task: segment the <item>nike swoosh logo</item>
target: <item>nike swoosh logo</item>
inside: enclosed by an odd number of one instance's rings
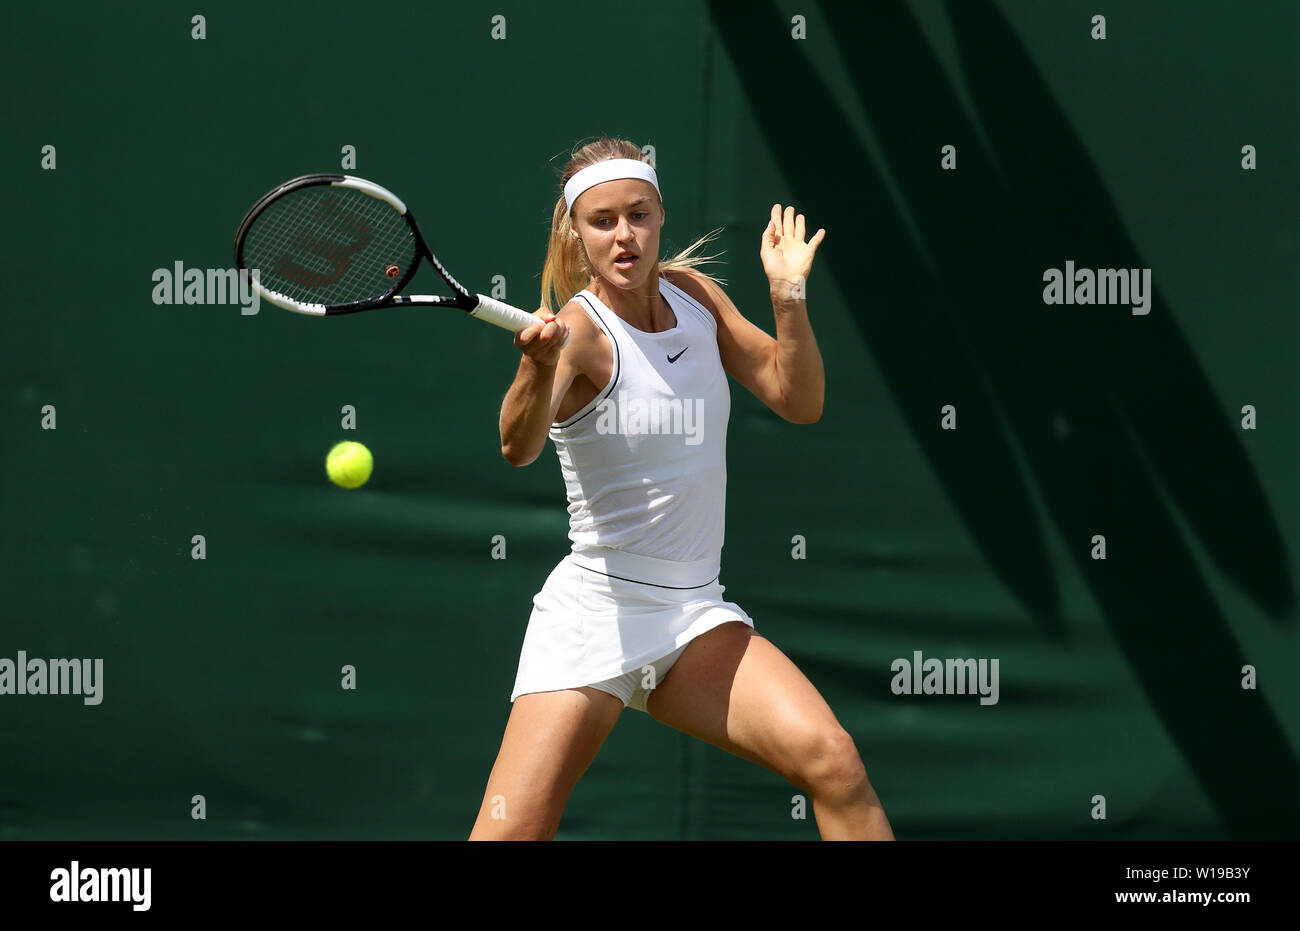
[[[670,364],[675,362],[689,347],[682,350],[675,356],[667,356],[667,360]]]

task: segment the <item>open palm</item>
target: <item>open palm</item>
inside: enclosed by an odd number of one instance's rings
[[[760,252],[765,272],[772,287],[778,290],[793,290],[802,287],[808,277],[817,248],[825,236],[825,230],[820,228],[808,242],[804,242],[805,230],[805,217],[801,214],[796,214],[793,206],[782,208],[781,204],[773,204],[771,218],[762,236]]]

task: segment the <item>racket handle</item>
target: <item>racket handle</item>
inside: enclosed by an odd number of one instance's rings
[[[476,318],[516,333],[533,324],[541,322],[537,316],[510,305],[477,293],[478,305],[470,314]]]

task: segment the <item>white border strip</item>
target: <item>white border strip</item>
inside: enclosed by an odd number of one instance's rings
[[[303,314],[322,316],[326,314],[326,305],[304,303],[296,301],[281,294],[269,290],[254,281],[253,286],[262,299],[283,309]]]
[[[353,188],[388,203],[401,214],[405,215],[407,211],[406,205],[396,195],[384,188],[372,182],[357,177],[345,175],[342,181],[331,182],[331,186],[339,186]]]

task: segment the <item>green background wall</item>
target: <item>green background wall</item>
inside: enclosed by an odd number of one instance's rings
[[[356,171],[406,198],[439,255],[470,288],[504,275],[508,301],[533,309],[559,170],[573,144],[604,133],[655,145],[672,248],[721,226],[729,293],[749,319],[774,332],[757,246],[771,203],[794,203],[828,233],[810,280],[809,310],[828,371],[826,414],[815,426],[786,424],[733,381],[724,585],[813,681],[855,739],[900,839],[1297,837],[1300,719],[1295,583],[1300,504],[1296,430],[1297,105],[1295,4],[1011,2],[495,3],[7,5],[5,137],[7,316],[0,334],[3,545],[0,555],[0,657],[103,657],[104,702],[86,707],[77,696],[0,696],[0,839],[465,838],[501,738],[531,597],[567,548],[563,485],[553,451],[521,470],[500,457],[496,415],[519,358],[506,333],[449,312],[388,311],[324,320],[225,306],[154,305],[153,269],[230,267],[233,232],[250,203],[283,178],[339,168],[342,145],[357,147]],[[791,819],[792,787],[767,771],[627,711],[569,802],[558,838],[816,839],[815,821]],[[1084,267],[1151,267],[1157,294],[1146,317],[1117,306],[1044,306],[1041,273],[1068,260]],[[890,662],[923,656],[999,658],[1001,700],[892,694]],[[345,437],[369,444],[377,460],[370,484],[346,493],[324,480],[324,452]],[[957,146],[958,170],[939,171],[940,146]],[[1108,15],[1106,41],[1089,38],[1095,12]],[[358,430],[340,430],[342,405],[357,408]],[[57,169],[41,170],[41,146],[56,146]],[[1258,148],[1258,170],[1241,170],[1245,144]],[[939,429],[946,404],[957,408],[957,431]],[[207,820],[189,817],[194,794],[207,798]],[[807,560],[791,559],[793,535],[807,537]],[[1242,406],[1256,408],[1259,429],[1241,429]],[[1258,669],[1258,690],[1240,687],[1245,664]],[[1090,558],[1094,534],[1106,535],[1107,559]],[[356,666],[358,689],[339,687],[345,664]],[[206,39],[191,39],[192,14],[206,16]],[[506,537],[508,559],[491,559],[493,535]],[[207,559],[190,558],[194,534],[207,538]],[[43,406],[55,405],[58,429],[41,429]],[[495,13],[507,17],[506,39],[490,38]],[[1094,795],[1106,796],[1107,820],[1090,817]],[[793,15],[806,16],[807,39],[791,38]]]

